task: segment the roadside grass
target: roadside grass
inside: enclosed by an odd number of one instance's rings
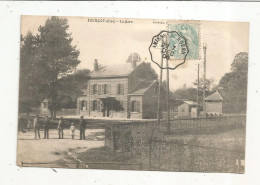
[[[76,156],[80,159],[85,162],[126,162],[131,159],[123,153],[114,153],[111,149],[106,146],[102,146],[104,147],[94,148],[90,149],[85,152],[80,153]]]

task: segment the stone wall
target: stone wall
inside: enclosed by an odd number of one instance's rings
[[[209,146],[201,146],[201,143],[197,143],[193,139],[193,137],[187,137],[187,140],[181,139],[176,139],[176,134],[183,135],[193,133],[194,129],[189,132],[183,132],[183,129],[193,129],[192,127],[199,129],[207,128],[211,126],[214,134],[216,129],[238,128],[245,128],[245,116],[236,116],[238,117],[208,118],[202,118],[199,123],[196,119],[181,119],[174,123],[175,128],[180,129],[180,133],[176,130],[171,136],[165,131],[166,125],[157,125],[157,121],[149,121],[145,122],[141,121],[137,121],[132,123],[119,123],[108,125],[106,126],[105,139],[105,144],[110,148],[116,152],[121,152],[132,159],[133,162],[142,163],[143,169],[156,170],[187,171],[228,172],[235,172],[236,168],[236,164],[235,163],[237,159],[244,159],[244,151],[226,151],[219,146],[220,149],[212,148]],[[196,124],[199,124],[197,128]],[[239,173],[244,171],[239,171]]]

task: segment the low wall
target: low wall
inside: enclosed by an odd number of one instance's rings
[[[209,149],[202,146],[195,147],[193,142],[187,143],[183,142],[177,143],[171,143],[167,141],[167,131],[166,133],[167,126],[165,121],[161,121],[159,126],[156,121],[144,122],[137,122],[133,123],[126,123],[122,124],[118,123],[107,125],[105,131],[105,145],[107,146],[116,152],[121,152],[132,159],[136,162],[141,162],[144,169],[154,169],[180,171],[192,171],[194,165],[193,160],[197,163],[198,158],[203,158],[202,162],[199,164],[200,168],[196,167],[195,171],[217,171],[234,172],[235,165],[234,161],[237,159],[244,158],[244,153],[240,151],[227,151],[223,150]],[[231,117],[194,119],[178,119],[171,121],[171,131],[180,132],[183,130],[191,131],[195,129],[201,130],[209,128],[215,133],[215,131],[220,130],[220,132],[229,128],[244,127],[245,125],[245,116],[235,116]],[[204,154],[208,156],[203,159]],[[228,165],[223,167],[222,163]],[[167,153],[167,157],[162,157]],[[210,167],[206,166],[211,163]],[[189,159],[187,163],[184,162]],[[230,157],[231,153],[233,156]],[[195,159],[190,159],[192,157]],[[208,151],[208,153],[204,153]]]

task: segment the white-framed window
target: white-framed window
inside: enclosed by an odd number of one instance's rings
[[[93,94],[97,94],[98,92],[98,86],[99,85],[95,84],[93,86]]]
[[[83,110],[81,111],[86,110],[87,102],[85,100],[81,100],[83,101],[80,101],[80,110]]]
[[[140,112],[140,102],[136,101],[132,101],[131,106],[131,112]]]
[[[124,93],[124,84],[118,84],[117,88],[117,92],[118,96],[119,94],[123,95]]]
[[[98,101],[96,100],[93,101],[92,109],[93,111],[97,111],[98,109]]]
[[[108,85],[107,84],[103,84],[103,94],[108,94]]]
[[[120,112],[124,111],[124,101],[119,101],[117,105],[115,110],[118,112]]]

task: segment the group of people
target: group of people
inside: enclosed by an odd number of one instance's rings
[[[35,138],[34,139],[40,138],[40,129],[43,128],[44,132],[44,139],[49,139],[49,135],[50,123],[48,116],[45,116],[45,118],[43,122],[39,120],[39,115],[38,115],[34,118],[33,122],[33,126],[35,135]],[[80,139],[81,140],[85,140],[85,136],[86,122],[83,118],[83,116],[81,116],[79,121]],[[62,116],[59,120],[57,128],[58,132],[59,139],[63,139],[64,135],[64,133],[63,131],[65,127],[65,121]],[[74,123],[72,122],[70,125],[71,136],[73,140],[75,137],[75,132],[76,128]],[[30,121],[28,121],[28,125],[27,128],[30,129]]]

